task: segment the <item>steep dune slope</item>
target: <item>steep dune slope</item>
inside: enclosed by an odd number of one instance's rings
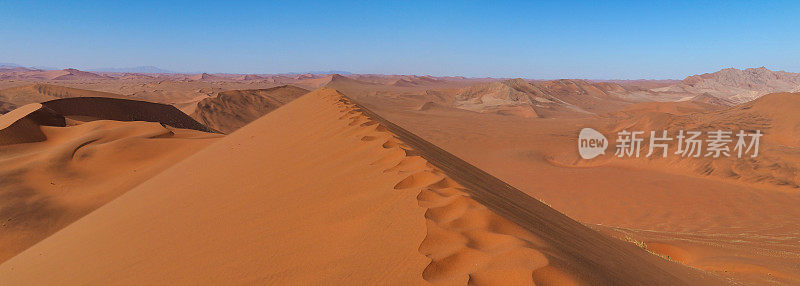
[[[175,107],[170,105],[134,100],[99,97],[82,97],[78,98],[65,98],[48,101],[41,104],[65,116],[91,120],[98,119],[103,119],[121,121],[138,121],[159,122],[177,128],[198,130],[204,132],[214,132],[214,130],[210,129],[179,110]]]
[[[499,284],[518,283],[554,285],[577,283],[635,285],[718,283],[703,274],[658,258],[631,244],[609,238],[592,231],[495,178],[350,102],[335,90],[321,89],[298,99],[252,123],[171,168],[1,265],[0,280],[13,284],[81,284],[90,283],[148,284],[157,283],[184,284],[315,284],[332,283],[363,284],[390,283],[402,285],[434,283],[451,284]]]
[[[197,103],[197,107],[191,116],[200,122],[211,128],[224,133],[230,133],[308,92],[308,90],[289,85],[285,85],[277,87],[265,89],[243,90],[236,90],[221,92],[215,97],[204,99]]]

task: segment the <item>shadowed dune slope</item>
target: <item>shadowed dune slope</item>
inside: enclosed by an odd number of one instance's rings
[[[16,108],[16,105],[7,102],[1,101],[0,102],[0,114],[4,114]]]
[[[80,97],[78,98],[66,98],[53,100],[41,103],[45,106],[64,116],[72,117],[96,119],[103,119],[121,121],[140,121],[157,122],[177,128],[190,129],[206,132],[213,132],[215,131],[201,124],[173,106],[164,104],[133,100],[113,98],[97,97]]]
[[[265,89],[236,90],[221,92],[214,98],[207,98],[197,103],[197,107],[191,116],[200,122],[211,128],[227,134],[232,132],[268,113],[308,92],[308,90],[289,85]]]
[[[240,129],[0,265],[0,280],[13,284],[276,284],[388,284],[409,285],[432,284],[557,285],[584,284],[646,285],[719,284],[705,274],[656,257],[633,245],[594,232],[497,179],[362,108],[333,89],[323,88],[300,98]]]
[[[66,126],[65,118],[52,110],[37,103],[32,103],[19,108],[0,116],[0,146],[23,143],[37,142],[46,140],[45,134],[41,131],[40,126],[44,125],[49,126]]]

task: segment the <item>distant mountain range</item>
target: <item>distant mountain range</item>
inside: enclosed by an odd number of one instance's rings
[[[17,65],[19,64],[9,63],[0,63],[0,69],[6,69],[22,67],[23,66]]]
[[[333,74],[348,75],[353,73],[345,71],[329,70],[331,71],[314,71],[300,72],[296,72],[280,73],[283,74]]]
[[[614,96],[636,100],[643,96],[648,97],[651,93],[659,95],[659,100],[687,100],[697,96],[706,94],[736,104],[750,101],[766,94],[780,92],[800,92],[800,73],[770,70],[764,67],[742,69],[728,68],[715,72],[689,76],[680,81],[668,80],[573,81],[568,83],[561,81],[531,81],[523,85],[516,81],[510,81],[483,87],[479,93],[492,92],[499,93],[485,98],[463,95],[464,102],[460,102],[465,108],[469,106],[482,109],[486,106],[517,104],[526,98],[514,90],[519,88],[530,89],[532,84],[536,89],[544,90],[541,84],[549,82],[555,85],[593,95],[597,89],[611,88]],[[284,73],[275,75],[186,73],[171,71],[152,66],[144,66],[121,68],[105,68],[89,69],[85,71],[75,69],[29,68],[13,63],[0,63],[0,79],[55,80],[98,79],[111,79],[120,76],[146,76],[144,75],[123,75],[127,73],[146,74],[172,74],[169,76],[185,76],[186,80],[269,80],[287,83],[295,80],[309,88],[314,88],[325,85],[330,81],[335,82],[358,79],[366,83],[376,83],[387,84],[397,87],[415,87],[429,85],[445,79],[425,76],[355,75],[349,72],[332,70]],[[607,84],[616,83],[630,88],[622,91]],[[602,87],[596,83],[606,82]],[[322,75],[336,75],[327,78]],[[341,75],[353,75],[348,78]],[[119,73],[120,75],[102,73]]]
[[[85,71],[94,72],[105,72],[128,73],[151,73],[155,74],[174,73],[178,73],[173,71],[163,69],[153,66],[139,66],[135,67],[111,68],[112,67],[103,68],[85,69]],[[21,65],[13,63],[0,63],[0,69],[5,69],[22,68],[44,70],[61,70],[62,68],[39,66],[28,67]]]
[[[167,70],[152,66],[139,66],[137,67],[111,68],[105,68],[89,69],[86,71],[99,72],[106,72],[127,73],[152,73],[156,74],[165,73],[175,73],[177,72]]]

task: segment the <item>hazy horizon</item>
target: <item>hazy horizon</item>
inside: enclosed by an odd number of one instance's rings
[[[800,4],[790,2],[752,3],[702,3],[688,2],[649,4],[614,1],[599,5],[587,2],[551,3],[506,2],[489,5],[475,2],[399,3],[249,3],[159,2],[115,3],[80,1],[67,4],[0,2],[0,33],[6,41],[0,47],[1,61],[35,67],[75,68],[84,70],[149,66],[182,73],[186,72],[275,74],[295,72],[335,70],[361,74],[414,74],[418,75],[545,79],[574,78],[603,80],[628,79],[678,79],[731,67],[740,69],[764,66],[772,70],[800,71],[800,55],[792,51],[800,42],[791,28],[800,23],[794,16],[800,11]]]
[[[400,74],[378,73],[355,73],[341,70],[319,71],[300,71],[269,73],[231,73],[207,71],[174,71],[162,69],[156,66],[135,66],[133,67],[114,67],[77,69],[83,71],[93,72],[116,73],[121,73],[184,74],[199,74],[203,73],[212,74],[233,74],[282,75],[289,75],[308,74],[323,75],[338,74],[346,76],[349,75],[366,75],[405,76],[409,75],[422,76],[429,76],[429,74]],[[602,81],[632,81],[641,80],[664,81],[680,81],[690,76],[717,72],[725,68],[718,70],[686,75],[680,78],[662,78],[658,79],[650,78],[552,78],[503,77],[494,77],[490,76],[478,77],[461,76],[467,78],[488,78],[501,79],[522,78],[528,80],[547,80],[570,79],[580,79]],[[7,64],[14,65],[25,68],[45,70],[55,70],[76,69],[72,67],[50,67],[28,66],[7,62],[0,62],[0,66]],[[138,71],[135,69],[150,68],[159,70],[161,71]],[[462,75],[434,75],[437,77],[459,77]],[[746,67],[737,69],[744,70],[754,68],[762,68],[760,67]],[[764,67],[773,71],[783,71],[785,70],[777,70]]]

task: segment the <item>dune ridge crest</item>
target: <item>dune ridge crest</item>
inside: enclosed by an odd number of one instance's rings
[[[380,146],[386,155],[371,164],[382,169],[384,173],[391,173],[406,176],[393,187],[396,191],[415,192],[419,206],[425,208],[427,234],[419,247],[419,252],[431,260],[422,273],[423,279],[434,284],[447,285],[469,284],[484,285],[497,285],[506,284],[523,285],[537,283],[580,284],[575,277],[559,267],[551,265],[547,257],[536,248],[544,245],[539,239],[475,201],[464,191],[465,187],[459,184],[420,156],[407,154],[413,149],[400,140],[383,125],[361,112],[359,108],[339,92],[329,92],[328,99],[333,100],[343,114],[338,120],[347,120],[354,129],[366,129],[372,131],[356,133],[365,144]]]

